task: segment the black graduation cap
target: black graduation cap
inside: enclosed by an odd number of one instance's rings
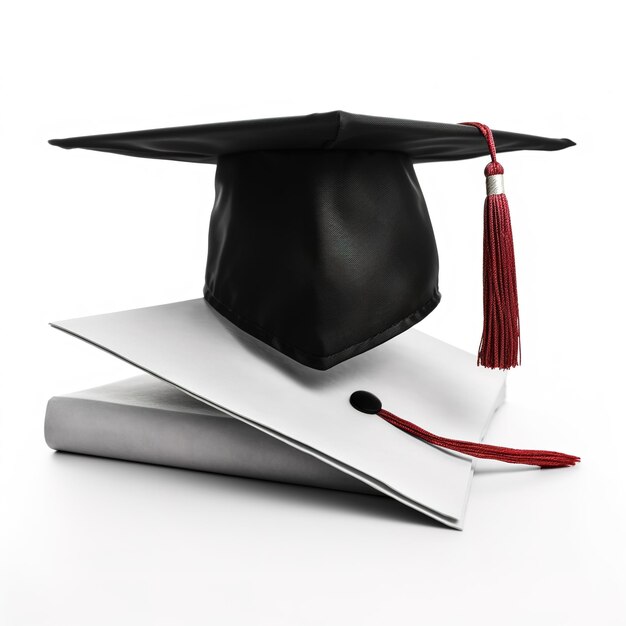
[[[415,325],[439,304],[437,248],[426,204],[413,168],[414,163],[460,160],[491,154],[491,163],[486,167],[488,193],[485,215],[485,323],[479,357],[480,364],[505,369],[519,362],[519,327],[513,246],[508,209],[502,186],[502,170],[494,151],[558,150],[574,145],[572,141],[488,129],[484,124],[447,124],[367,116],[337,111],[303,116],[231,122],[51,140],[50,144],[66,148],[81,148],[141,157],[217,164],[215,203],[211,218],[204,298],[236,326],[304,365],[323,370],[373,348]]]
[[[503,169],[496,159],[496,151],[557,150],[574,145],[573,141],[491,130],[481,123],[445,124],[366,116],[339,111],[305,116],[243,121],[52,140],[51,145],[118,153],[132,156],[217,164],[215,203],[211,218],[204,299],[237,327],[308,367],[324,370],[371,349],[405,331],[429,314],[439,304],[437,248],[427,209],[414,170],[413,163],[457,160],[489,155],[484,221],[484,329],[477,362],[490,368],[508,369],[519,363],[519,323],[513,242],[508,205],[502,182]],[[384,409],[379,397],[359,389],[348,398],[354,410],[377,415],[395,427],[431,445],[472,456],[553,468],[574,465],[580,457],[546,450],[522,450],[438,436]],[[303,387],[300,400],[308,397]]]

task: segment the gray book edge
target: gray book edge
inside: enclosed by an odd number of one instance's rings
[[[219,411],[193,398],[169,384],[149,375],[142,375],[91,389],[51,398],[47,405],[44,428],[46,444],[54,450],[264,480],[381,496],[379,491],[326,463]]]

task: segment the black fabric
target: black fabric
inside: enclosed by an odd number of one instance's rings
[[[307,366],[323,370],[374,347],[409,328],[431,312],[439,302],[437,249],[428,213],[410,158],[400,153],[377,151],[270,151],[221,156],[216,170],[216,196],[210,227],[205,297],[217,310],[240,328]]]
[[[486,142],[476,128],[455,124],[448,124],[351,114],[341,111],[335,111],[322,114],[230,122],[50,140],[50,144],[66,148],[81,148],[141,157],[208,163],[216,163],[219,155],[262,150],[383,150],[405,152],[413,162],[446,161],[470,158],[488,154]],[[502,131],[493,131],[498,152],[521,150],[559,150],[575,144],[568,139],[555,139]]]

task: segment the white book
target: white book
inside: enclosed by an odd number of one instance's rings
[[[179,390],[173,386],[149,375],[141,375],[95,388],[50,398],[45,418],[45,438],[48,445],[54,450],[259,479],[362,493],[379,494],[376,490],[326,463],[219,411]]]
[[[304,367],[235,327],[201,299],[187,301],[53,323],[55,327],[95,345],[161,379],[201,401],[332,466],[383,493],[454,528],[462,528],[475,463],[469,457],[436,448],[393,427],[378,416],[360,413],[348,403],[355,390],[367,390],[380,398],[384,408],[438,435],[479,442],[504,395],[505,374],[477,367],[475,356],[426,335],[413,328],[369,351],[322,372]]]

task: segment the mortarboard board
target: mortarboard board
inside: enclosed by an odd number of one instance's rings
[[[65,148],[82,148],[142,157],[216,164],[216,192],[210,227],[204,298],[219,315],[235,326],[236,333],[195,303],[146,311],[147,317],[129,315],[57,324],[61,328],[132,362],[241,419],[253,413],[259,417],[249,423],[261,425],[268,417],[252,404],[262,401],[258,385],[249,385],[253,399],[239,398],[239,385],[228,377],[247,361],[268,376],[269,386],[291,379],[295,395],[277,399],[277,415],[296,412],[299,402],[312,402],[312,395],[326,393],[334,403],[340,395],[358,411],[380,415],[387,423],[431,445],[470,456],[549,467],[575,464],[579,458],[548,451],[518,450],[440,437],[384,409],[376,396],[353,387],[348,395],[341,383],[374,382],[386,371],[403,371],[398,350],[372,350],[418,323],[439,304],[437,248],[427,209],[412,164],[488,156],[484,248],[484,326],[478,362],[491,368],[506,369],[518,364],[519,330],[515,268],[508,205],[502,184],[502,168],[496,159],[496,150],[558,150],[574,145],[572,141],[493,130],[479,123],[443,124],[338,113],[247,121],[50,140],[51,144]],[[197,329],[206,323],[208,346],[221,346],[228,351],[229,372],[220,372],[221,387],[202,394],[193,391],[207,384],[196,341],[186,344],[197,370],[190,372],[187,386],[169,375],[168,356],[150,343],[161,333],[172,355],[189,336],[177,325],[187,320]],[[311,421],[296,428],[305,437],[284,439],[307,450],[307,440],[317,440]],[[310,372],[332,368],[357,356],[358,365],[336,373]],[[243,339],[249,335],[275,350],[261,350]],[[291,428],[284,424],[266,429],[277,437]],[[387,390],[407,385],[398,378]],[[338,408],[328,407],[340,419],[347,419]],[[345,452],[346,432],[337,431]],[[223,405],[215,398],[234,393]],[[324,400],[316,400],[315,410],[320,411]],[[390,368],[390,357],[396,360],[396,369]],[[248,372],[248,385],[255,374]]]
[[[501,168],[495,160],[495,145],[500,152],[523,150],[559,150],[573,145],[573,141],[491,130],[481,125],[447,124],[366,116],[337,111],[324,114],[211,124],[51,140],[50,144],[66,148],[81,148],[141,157],[217,164],[215,203],[211,218],[204,298],[236,326],[304,365],[324,370],[377,346],[415,325],[440,303],[437,247],[427,208],[413,167],[413,163],[450,161],[492,154],[491,170],[487,170],[489,198],[502,200]],[[507,206],[493,206],[485,215],[485,325],[479,360],[484,365],[506,369],[517,364],[519,328],[513,252]]]
[[[348,400],[357,389],[374,391],[389,408],[404,416],[412,416],[425,428],[459,438],[477,440],[483,437],[492,417],[504,399],[505,373],[474,366],[472,355],[419,332],[417,328],[324,372],[303,366],[234,326],[201,297],[192,300],[55,322],[52,326],[126,361],[238,421],[332,467],[374,489],[455,528],[462,527],[474,465],[472,458],[441,450],[405,434],[376,415],[366,415],[354,409]],[[166,458],[155,458],[156,449],[176,454],[184,467],[201,458],[204,465],[211,464],[212,451],[201,444],[207,434],[189,432],[189,425],[160,416],[168,432],[159,439],[159,430],[143,420],[133,436],[110,414],[95,425],[96,447],[71,446],[85,435],[83,410],[76,407],[63,439],[76,452],[116,457],[115,449],[127,450],[133,439],[143,454],[122,454],[128,459],[170,464]],[[231,458],[230,466],[245,463],[258,474],[269,465],[274,466],[276,477],[285,479],[288,472],[279,470],[282,455],[278,450],[261,460],[262,445],[257,432],[256,452],[242,450],[233,439],[221,438],[221,456]]]

